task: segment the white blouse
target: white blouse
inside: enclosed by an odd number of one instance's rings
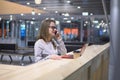
[[[49,55],[54,54],[60,54],[58,53],[63,54],[67,53],[67,51],[65,47],[64,42],[63,43],[62,39],[58,40],[59,46],[56,47],[58,48],[54,48],[53,44],[51,43],[53,42],[46,42],[42,39],[40,39],[36,41],[34,47],[35,63],[36,62],[37,62],[41,60],[44,60],[49,59]]]

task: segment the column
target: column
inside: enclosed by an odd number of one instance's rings
[[[83,33],[84,35],[83,30],[83,18],[81,18],[81,22],[80,29],[80,42],[83,42]]]
[[[110,26],[111,30],[110,28],[111,32],[111,36],[110,34],[111,39],[111,43],[110,48],[111,48],[110,55],[110,59],[109,74],[109,80],[120,80],[120,3],[119,5],[120,1],[120,0],[111,0],[111,25]]]
[[[5,23],[4,22],[6,21],[2,20],[2,39],[4,39],[4,25]]]

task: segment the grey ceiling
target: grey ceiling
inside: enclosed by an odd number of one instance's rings
[[[46,10],[44,10],[48,12],[47,16],[45,15],[41,15],[43,16],[41,17],[46,16],[46,17],[49,16],[58,18],[59,17],[60,19],[61,14],[64,13],[70,13],[68,14],[78,16],[82,15],[82,12],[86,12],[93,13],[95,15],[104,15],[103,7],[102,4],[102,0],[69,0],[70,1],[72,2],[68,3],[67,2],[68,0],[42,0],[42,3],[40,5],[36,5],[34,2],[34,0],[7,0],[9,1],[17,3],[28,6],[39,9],[42,9],[43,11],[43,7],[46,7]],[[106,5],[107,13],[110,14],[110,0],[104,0]],[[24,18],[27,19],[31,18],[31,14],[27,14],[27,17],[23,17],[24,20]],[[26,5],[27,1],[28,2],[32,3],[30,5]],[[77,9],[77,5],[78,6],[82,7],[79,9]],[[55,11],[58,11],[57,15],[56,13],[55,15]],[[20,18],[20,16],[16,15],[15,16]],[[39,17],[33,16],[37,18]]]

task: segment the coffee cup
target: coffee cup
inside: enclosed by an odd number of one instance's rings
[[[77,51],[73,51],[73,57],[74,59],[80,57],[80,51],[75,50]]]

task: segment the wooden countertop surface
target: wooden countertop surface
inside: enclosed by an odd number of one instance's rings
[[[107,48],[109,47],[109,43],[108,43],[104,45],[96,45],[88,46],[85,51],[83,55],[80,57],[76,59],[69,59],[55,60],[51,60],[41,61],[37,63],[32,64],[27,66],[20,66],[8,65],[0,64],[0,80],[62,80],[66,77],[68,76],[79,68],[83,66],[83,65],[87,63],[91,60],[96,56],[103,53],[100,53]]]

